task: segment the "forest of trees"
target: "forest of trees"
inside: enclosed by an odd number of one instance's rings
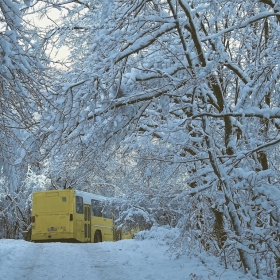
[[[243,268],[244,272],[261,279],[263,275],[280,280],[280,176],[279,168],[280,118],[280,0],[274,0],[192,0],[24,0],[0,0],[0,177],[0,238],[21,238],[21,231],[28,227],[32,192],[47,189],[72,188],[114,197],[112,204],[119,209],[119,223],[126,221],[148,227],[154,224],[181,228],[181,236],[171,247],[178,254],[186,251],[191,255],[199,249],[220,258],[225,267]],[[62,48],[68,48],[69,54],[63,58],[55,55]]]

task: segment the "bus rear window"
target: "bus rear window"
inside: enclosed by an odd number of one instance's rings
[[[76,213],[81,214],[83,214],[83,198],[79,196],[76,196]]]

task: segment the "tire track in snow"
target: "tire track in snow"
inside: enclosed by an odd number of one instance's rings
[[[94,279],[111,280],[124,279],[126,272],[124,267],[117,262],[109,261],[113,252],[103,247],[104,243],[93,244],[89,243],[84,244],[78,243],[39,243],[27,242],[20,240],[11,240],[10,247],[7,248],[5,262],[0,264],[6,266],[5,271],[11,272],[0,276],[0,280],[35,280],[42,279],[46,280],[61,279],[73,280],[80,279]],[[17,271],[13,271],[15,267]]]

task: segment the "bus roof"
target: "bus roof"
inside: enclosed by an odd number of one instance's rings
[[[91,204],[91,201],[92,199],[101,201],[108,200],[108,198],[100,195],[94,194],[89,193],[87,192],[76,190],[74,191],[76,195],[83,197],[84,203],[89,204]]]

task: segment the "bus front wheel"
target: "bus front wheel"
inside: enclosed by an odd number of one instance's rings
[[[101,233],[100,231],[96,231],[94,237],[94,243],[97,243],[102,242],[102,238]]]

